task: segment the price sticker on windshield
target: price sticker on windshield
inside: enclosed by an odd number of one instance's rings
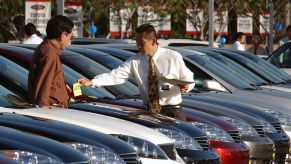
[[[82,90],[81,92],[80,84],[79,83],[75,83],[74,85],[73,83],[73,93],[75,97],[82,95]]]

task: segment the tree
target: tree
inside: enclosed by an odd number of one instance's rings
[[[1,16],[0,23],[0,42],[8,42],[8,40],[12,40],[21,39],[24,33],[23,26],[24,28],[24,9],[24,1],[22,0],[14,0],[8,1],[4,0],[0,0],[0,18]]]

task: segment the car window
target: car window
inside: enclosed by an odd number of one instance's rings
[[[87,96],[98,99],[99,98],[107,97],[113,99],[117,98],[102,87],[100,88],[85,87],[81,87],[82,93],[83,93]],[[70,86],[74,86],[72,85],[77,82],[78,79],[83,78],[85,78],[82,75],[73,70],[67,66],[63,65],[65,79],[66,83],[70,85]]]
[[[93,50],[88,49],[78,48],[72,48],[68,50],[70,50],[81,54],[93,60],[98,62],[100,64],[106,67],[107,68],[111,69],[116,68],[122,64],[123,62],[119,60],[114,60],[117,59],[105,53],[98,51],[91,49]]]
[[[2,56],[0,56],[0,75],[2,78],[1,82],[4,82],[4,78],[9,83],[13,83],[9,85],[11,85],[16,86],[23,89],[27,92],[28,88],[27,80],[28,78],[28,71],[20,66],[11,61],[7,59]]]
[[[241,89],[248,88],[253,88],[252,86],[245,81],[242,80],[238,77],[231,73],[226,71],[226,69],[222,68],[212,61],[211,60],[210,58],[205,55],[201,56],[197,55],[189,55],[187,57],[195,62],[206,69],[213,74],[224,80],[226,82],[237,88]],[[195,77],[195,73],[199,73],[199,71],[201,71],[207,74],[210,75],[204,71],[200,69],[196,69],[198,68],[192,64],[193,65],[192,68],[189,68],[191,71],[193,71]],[[208,78],[211,77],[209,76],[208,76]],[[189,63],[188,65],[188,67],[189,67]],[[211,80],[213,80],[212,79],[208,79]],[[206,77],[207,77],[207,76],[203,76]],[[206,79],[201,79],[204,80]],[[186,61],[184,62],[186,63]],[[190,62],[187,62],[188,63]]]
[[[291,49],[290,45],[288,48],[286,45],[286,48],[283,48],[276,53],[276,55],[274,55],[268,60],[272,63],[280,67],[281,68],[291,68]]]
[[[0,105],[1,107],[14,108],[24,107],[25,106],[29,104],[24,100],[17,96],[13,93],[1,85],[0,86]]]
[[[222,66],[229,68],[229,72],[230,70],[232,73],[237,75],[240,76],[246,80],[250,83],[254,84],[259,85],[263,83],[267,83],[267,82],[250,71],[244,67],[230,59],[216,53],[212,52],[206,51],[207,55],[220,62],[221,63],[216,63],[220,65],[220,66],[224,65]]]
[[[74,54],[72,55],[68,54],[64,54],[63,53],[62,58],[65,64],[77,71],[88,78],[92,79],[93,78],[97,75],[99,75],[103,73],[109,73],[110,71],[109,69],[99,64],[92,60],[81,55]],[[127,81],[126,82],[120,85],[107,86],[104,88],[112,88],[112,89],[124,94],[125,95],[134,96],[139,95],[139,91],[137,87],[133,84]],[[119,95],[114,95],[117,96]]]
[[[284,80],[290,80],[291,78],[291,76],[289,75],[285,72],[281,70],[277,67],[276,67],[260,57],[252,54],[247,54],[249,53],[243,52],[244,53],[241,52],[244,57],[246,57],[250,59],[269,72],[279,77]]]
[[[274,83],[280,83],[285,81],[279,77],[272,74],[265,69],[263,68],[253,61],[239,54],[236,53],[238,52],[220,51],[219,52],[219,53],[227,57],[232,59],[238,63],[251,70],[262,77],[263,77],[268,80]]]

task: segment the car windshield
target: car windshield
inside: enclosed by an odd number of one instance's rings
[[[284,79],[288,81],[290,81],[291,80],[291,76],[284,71],[281,70],[276,67],[283,68],[291,68],[291,43],[286,43],[286,44],[277,49],[267,60],[270,61],[267,63],[271,65],[270,68],[275,71],[279,72],[285,77]],[[273,66],[276,65],[277,67]],[[273,64],[270,64],[271,63]]]
[[[204,52],[209,56],[215,59],[221,63],[219,65],[223,64],[224,66],[229,68],[229,69],[232,73],[237,75],[242,76],[243,79],[248,81],[248,82],[256,85],[267,84],[267,82],[250,71],[244,67],[230,59],[218,54],[218,53],[213,52],[209,51],[202,51]]]
[[[253,88],[250,84],[233,74],[227,71],[229,69],[224,67],[224,68],[217,64],[218,63],[213,61],[215,60],[209,57],[210,56],[202,55],[188,55],[187,57],[201,66],[206,69],[210,72],[222,79],[226,82],[237,88],[242,89],[249,88]],[[194,73],[195,75],[195,72]]]
[[[95,49],[106,53],[117,58],[119,57],[119,59],[123,57],[124,59],[128,59],[128,58],[133,56],[137,53],[135,53],[128,51],[114,48],[102,47],[99,47],[95,48]]]
[[[99,88],[85,87],[81,87],[82,93],[83,93],[87,96],[98,99],[98,98],[102,98],[106,97],[108,98],[115,99],[116,97],[103,88]],[[73,70],[67,66],[63,65],[63,67],[65,74],[64,73],[66,83],[70,85],[70,86],[74,86],[72,85],[77,82],[78,79],[83,78],[85,78],[82,75]]]
[[[8,83],[13,83],[13,84],[22,88],[26,91],[27,91],[28,86],[27,82],[28,76],[28,71],[20,66],[11,61],[7,59],[2,56],[0,56],[0,75],[2,78],[1,82],[5,83],[3,79],[7,79],[5,80],[10,82]]]
[[[276,76],[272,74],[265,69],[260,66],[253,61],[245,57],[234,52],[224,51],[219,50],[221,51],[218,52],[227,57],[235,58],[233,59],[243,65],[259,74],[273,83],[281,83],[285,81],[279,77]]]
[[[109,69],[113,69],[118,67],[119,66],[123,63],[121,60],[117,60],[117,59],[103,52],[102,52],[95,50],[80,48],[69,48],[69,50],[80,53],[81,54],[95,61]]]
[[[0,86],[0,105],[1,107],[12,108],[26,108],[33,107],[30,104],[13,93],[1,85]]]
[[[246,52],[240,52],[240,54],[256,63],[262,68],[266,70],[270,73],[274,74],[276,76],[280,77],[280,78],[285,80],[287,81],[291,80],[291,76],[289,75],[285,72],[276,67],[265,60],[261,58],[258,56],[251,54],[250,54]]]
[[[70,67],[75,67],[72,69],[75,69],[81,72],[81,74],[86,74],[87,78],[93,78],[97,75],[99,75],[105,73],[109,73],[110,71],[109,69],[101,65],[90,59],[79,54],[71,54],[67,53],[62,55],[62,58],[66,65],[70,65]],[[118,90],[118,92],[124,94],[124,95],[135,96],[139,95],[139,91],[137,87],[133,84],[127,81],[126,82],[120,85],[106,86],[106,88],[113,88],[114,90]],[[119,95],[114,95],[117,96],[121,96]]]

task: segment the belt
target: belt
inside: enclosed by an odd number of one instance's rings
[[[161,106],[162,111],[163,110],[172,109],[178,109],[182,108],[181,104],[176,104],[178,105],[165,105]],[[148,110],[148,106],[149,105],[145,104],[143,105],[144,109]]]
[[[177,105],[167,105],[161,106],[161,110],[175,109],[179,109],[183,107],[179,104]]]

